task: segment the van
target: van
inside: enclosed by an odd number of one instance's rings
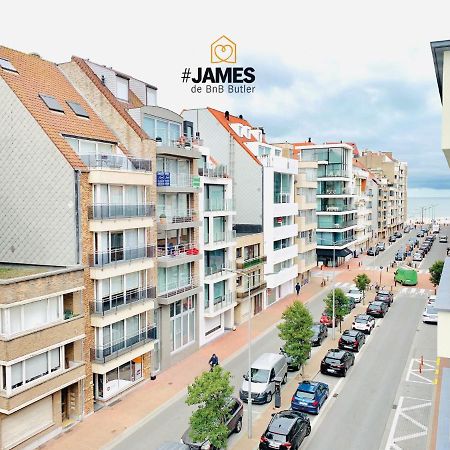
[[[413,269],[411,268],[401,267],[396,270],[394,278],[395,281],[403,285],[412,286],[416,285],[418,281],[418,279],[417,272]]]
[[[275,378],[280,378],[284,385],[287,381],[287,361],[284,355],[272,353],[263,353],[251,366],[251,391],[252,403],[257,403],[262,404],[271,402],[275,391]],[[240,392],[240,399],[246,402],[248,401],[248,373],[243,376],[244,380]]]

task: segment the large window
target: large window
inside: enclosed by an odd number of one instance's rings
[[[146,194],[146,190],[145,186],[129,185],[118,185],[96,184],[94,187],[94,203],[99,204],[106,204],[118,206],[129,205],[141,205],[145,203]]]
[[[98,154],[105,155],[111,155],[116,154],[119,156],[124,156],[123,154],[117,153],[117,149],[115,144],[75,138],[73,137],[65,137],[65,139],[78,154],[83,155],[94,155]]]
[[[274,172],[274,203],[288,203],[291,201],[290,197],[292,182],[293,179],[291,175],[282,173]]]
[[[143,127],[146,133],[153,139],[160,138],[163,145],[174,145],[178,141],[181,136],[181,123],[173,122],[161,119],[148,116],[145,116],[143,122]]]
[[[128,79],[118,76],[117,75],[116,80],[117,91],[116,93],[118,98],[125,101],[128,101],[129,81]]]
[[[158,284],[157,288],[159,293],[163,293],[172,291],[180,288],[189,286],[192,282],[191,275],[191,263],[187,263],[167,268],[158,267]]]
[[[291,242],[291,238],[285,238],[283,239],[282,239],[274,241],[273,246],[274,251],[286,248],[292,245]]]
[[[176,302],[170,305],[171,340],[172,346],[172,351],[177,350],[195,341],[195,296],[192,296]]]
[[[219,211],[224,210],[225,200],[225,186],[221,185],[204,185],[204,192],[205,210],[210,211]]]
[[[20,305],[14,306],[0,310],[0,334],[8,336],[36,329],[63,319],[62,296],[56,296]]]
[[[220,248],[219,250],[209,251],[205,251],[204,255],[205,257],[205,275],[210,275],[219,271],[225,266],[225,250]]]

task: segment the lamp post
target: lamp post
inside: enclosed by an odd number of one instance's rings
[[[379,285],[380,290],[381,288],[382,274],[383,266],[380,266],[380,272]]]

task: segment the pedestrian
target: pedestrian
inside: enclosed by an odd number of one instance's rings
[[[300,291],[301,287],[298,281],[295,286],[295,288],[297,296],[299,296]]]

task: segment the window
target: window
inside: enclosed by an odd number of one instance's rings
[[[6,59],[2,58],[0,58],[0,67],[6,70],[13,72],[17,72],[17,71],[10,61]]]
[[[64,110],[57,100],[53,97],[47,95],[39,94],[39,96],[50,110],[64,113]]]
[[[116,93],[117,98],[126,101],[128,101],[129,81],[128,79],[118,76],[116,78],[117,91]]]
[[[67,101],[67,103],[72,110],[76,115],[80,117],[89,118],[89,116],[85,109],[79,104],[75,102],[69,101]]]
[[[146,105],[151,106],[155,106],[156,104],[156,89],[148,86],[146,88]]]
[[[189,344],[195,340],[195,295],[181,300],[180,300],[170,305],[171,338],[172,346],[172,351],[174,351],[185,346],[185,345]]]

